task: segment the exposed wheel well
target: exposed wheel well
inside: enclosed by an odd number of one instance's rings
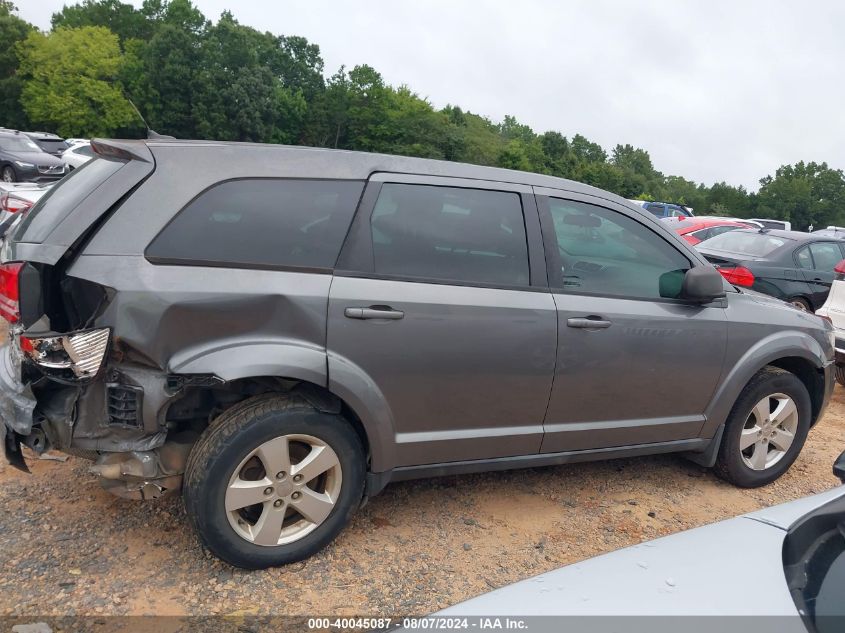
[[[815,424],[818,420],[818,418],[824,398],[825,383],[823,374],[821,370],[817,369],[813,363],[801,357],[786,357],[770,362],[769,365],[783,369],[793,374],[799,378],[808,390],[812,405],[812,419],[811,424]]]
[[[184,385],[174,396],[162,413],[166,426],[172,430],[182,430],[190,427],[200,432],[223,412],[231,407],[248,398],[267,393],[273,393],[297,395],[303,398],[319,411],[338,415],[352,426],[363,445],[369,462],[370,458],[370,442],[359,416],[345,401],[324,387],[313,383],[296,379],[273,377],[252,377],[226,382],[220,382],[195,385],[191,383],[191,377],[186,376]]]

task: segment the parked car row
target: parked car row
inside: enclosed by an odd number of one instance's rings
[[[70,171],[82,165],[94,156],[89,141],[82,139],[63,139],[57,135],[45,132],[26,132],[4,128],[0,128],[0,181],[7,183],[26,182],[52,182],[60,179]]]

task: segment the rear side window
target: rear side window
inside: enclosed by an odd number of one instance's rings
[[[371,225],[374,255],[374,272],[383,274],[461,282],[510,286],[529,285],[529,260],[521,200],[518,193],[427,185],[384,184],[371,217]]]
[[[261,268],[333,268],[362,191],[363,183],[358,181],[246,179],[223,182],[205,191],[180,211],[147,248],[146,255],[152,262],[194,265],[230,265]]]
[[[822,242],[820,243],[814,243],[809,246],[813,259],[814,265],[814,269],[822,271],[831,272],[838,263],[843,259],[842,254],[838,245],[834,243],[827,242],[827,243]]]
[[[720,250],[755,257],[764,257],[793,240],[764,233],[756,232],[749,232],[744,231],[731,231],[714,237],[698,245],[704,249]]]

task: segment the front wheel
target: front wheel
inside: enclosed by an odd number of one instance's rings
[[[258,396],[242,403],[223,413],[205,432],[191,452],[186,469],[183,493],[187,513],[204,544],[221,559],[237,567],[257,569],[295,562],[311,556],[332,541],[347,523],[362,499],[365,472],[363,447],[354,429],[341,417],[320,413],[298,397]]]
[[[803,446],[810,428],[811,416],[811,402],[806,386],[793,374],[775,367],[766,367],[755,375],[741,393],[728,418],[722,443],[715,466],[715,471],[718,476],[738,486],[747,488],[763,486],[780,477],[794,462]]]

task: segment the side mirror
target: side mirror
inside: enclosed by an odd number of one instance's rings
[[[680,298],[686,300],[698,303],[706,303],[725,296],[724,281],[722,275],[711,265],[694,267],[685,273],[681,289]]]
[[[837,459],[834,463],[833,468],[833,474],[845,485],[845,452],[843,452]]]

